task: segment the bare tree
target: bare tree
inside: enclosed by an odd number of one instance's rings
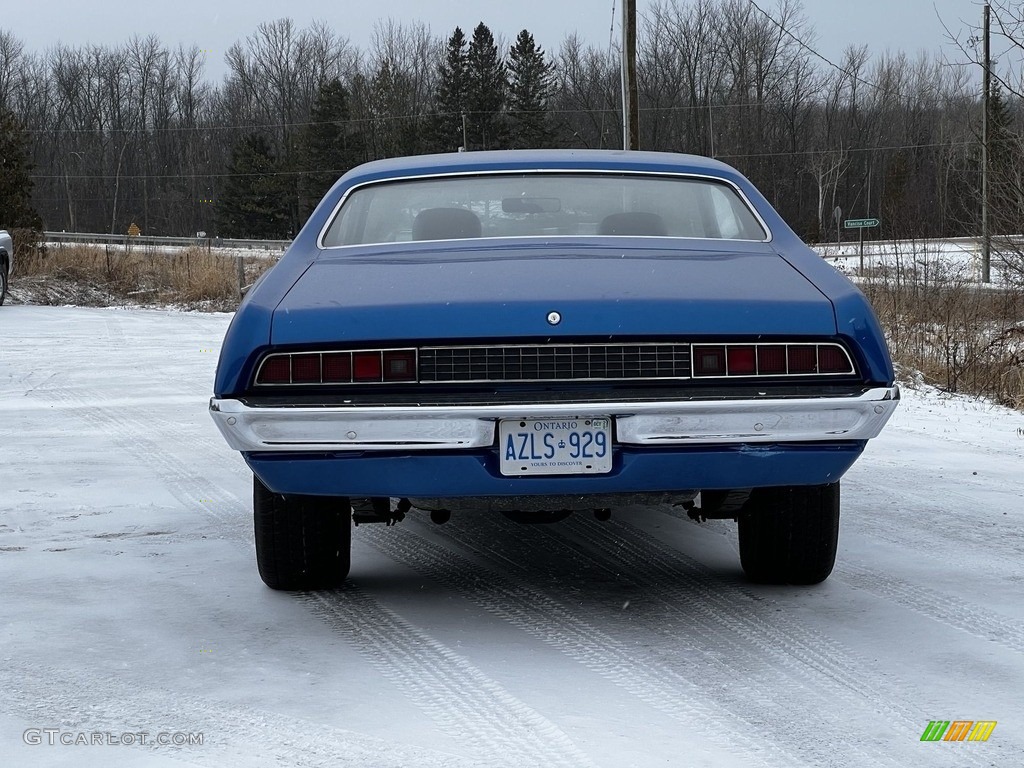
[[[574,33],[564,40],[556,57],[556,91],[551,101],[556,117],[556,125],[563,143],[572,146],[595,148],[621,147],[621,106],[619,102],[620,85],[617,53],[609,50],[601,51],[593,47],[586,47]]]

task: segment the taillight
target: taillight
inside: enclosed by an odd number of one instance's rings
[[[255,380],[255,385],[301,385],[416,382],[418,378],[416,349],[368,350],[278,353],[267,356],[259,367]]]
[[[726,346],[699,345],[694,348],[693,360],[694,376],[724,376],[726,372]]]
[[[856,372],[847,351],[837,343],[770,343],[766,344],[692,344],[692,369],[694,378],[768,377],[801,376],[820,374],[837,375],[850,375]]]
[[[762,345],[757,348],[757,352],[758,370],[761,375],[783,375],[787,372],[786,355],[786,349],[784,345]]]
[[[401,350],[399,351],[384,351],[383,356],[383,368],[382,372],[384,381],[413,381],[416,377],[415,364],[416,356],[411,350]]]
[[[345,352],[339,353],[328,353],[323,355],[322,368],[323,383],[348,383],[352,381],[352,358],[351,353]]]
[[[372,352],[357,352],[353,354],[353,380],[356,382],[377,382],[382,380],[381,352],[377,351]]]
[[[845,352],[841,349],[837,347],[827,346],[821,346],[818,351],[818,369],[820,373],[848,373],[851,368],[851,364]]]
[[[757,364],[755,346],[729,346],[727,353],[727,371],[729,376],[744,375],[755,375],[757,372]]]
[[[256,382],[258,384],[291,384],[291,362],[289,356],[278,356],[265,360],[259,372]]]
[[[788,374],[809,374],[817,372],[817,350],[815,346],[790,346],[787,351]]]
[[[320,354],[298,354],[291,356],[292,378],[292,383],[299,384],[321,383],[322,381]]]

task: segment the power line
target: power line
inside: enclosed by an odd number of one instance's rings
[[[755,0],[748,0],[749,4],[765,17],[769,22],[804,49],[831,67],[855,81],[860,82],[874,89],[885,92],[886,89],[870,81],[866,80],[835,63],[794,34],[784,25],[759,6]]]
[[[66,176],[62,174],[33,174],[31,178],[41,180],[75,180],[84,181],[107,180],[167,180],[186,179],[195,180],[254,177],[286,177],[330,174],[343,175],[345,169],[316,169],[305,171],[275,171],[263,173],[204,173],[151,175],[143,174],[107,174]],[[717,154],[718,159],[772,158],[777,157],[813,156],[842,152],[853,154],[857,153],[912,150],[919,149],[976,147],[977,141],[961,141],[890,145],[868,147],[833,149],[815,149],[788,151],[753,153]]]
[[[608,46],[609,56],[613,50],[613,44],[616,12],[616,0],[612,0],[611,11],[611,18],[609,30],[609,42]]]
[[[348,126],[366,123],[394,121],[416,121],[430,119],[434,117],[457,116],[462,113],[442,113],[438,112],[400,115],[386,115],[364,118],[349,118],[344,120],[261,123],[226,125],[183,126],[98,128],[27,128],[24,133],[36,135],[57,135],[98,134],[103,135],[124,134],[141,135],[211,131],[256,131],[289,128],[295,129],[331,125]],[[532,110],[506,110],[505,114],[512,115],[547,114],[552,115],[595,114],[619,114],[619,109],[612,107],[602,108],[575,108]],[[643,113],[700,111],[707,109],[707,104],[683,104],[671,106],[643,106],[639,111]],[[715,110],[776,106],[779,102],[767,101],[716,102],[711,105]]]
[[[807,156],[831,154],[839,152],[851,153],[860,153],[882,151],[897,151],[933,148],[974,147],[978,146],[978,141],[957,141],[953,142],[940,142],[853,148],[801,150],[794,151],[736,154],[717,154],[715,158],[722,159],[757,158],[768,157]]]

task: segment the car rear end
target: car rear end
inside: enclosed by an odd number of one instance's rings
[[[835,518],[807,547],[828,549],[838,524],[838,481],[889,418],[898,400],[891,363],[870,309],[860,292],[803,246],[743,178],[715,163],[688,168],[619,165],[571,157],[545,174],[516,167],[518,153],[499,153],[502,161],[448,159],[460,166],[413,174],[406,168],[341,181],[273,274],[248,297],[226,338],[211,413],[231,446],[242,453],[257,479],[257,499],[374,499],[380,521],[393,522],[392,498],[440,513],[462,508],[516,512],[609,507],[621,500],[701,502],[701,514],[748,520],[744,565],[754,578],[814,583],[832,570],[828,552],[808,565],[781,565],[766,543],[783,528],[817,529],[804,522],[759,526],[754,522],[801,514],[814,520]],[[682,180],[696,210],[676,219],[665,200]],[[607,200],[588,187],[615,186]]]

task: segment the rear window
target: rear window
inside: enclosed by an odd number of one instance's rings
[[[411,180],[373,183],[351,191],[324,234],[323,247],[422,240],[535,236],[540,237],[594,235],[728,239],[764,241],[768,234],[747,203],[729,184],[704,178],[618,174],[531,174],[453,175]]]

